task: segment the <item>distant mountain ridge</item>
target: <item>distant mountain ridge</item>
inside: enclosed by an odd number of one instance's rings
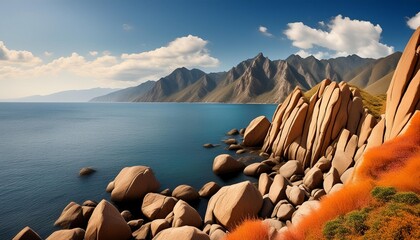
[[[226,72],[211,73],[207,74],[197,69],[178,68],[168,75],[155,82],[150,81],[133,88],[128,88],[103,96],[92,99],[92,101],[115,101],[138,102],[214,102],[237,103],[277,103],[282,101],[295,87],[299,87],[303,90],[308,90],[326,78],[339,82],[344,81],[362,88],[373,88],[376,94],[383,94],[388,87],[394,70],[401,55],[400,51],[386,57],[378,59],[364,58],[354,55],[323,60],[319,60],[312,56],[305,58],[293,54],[284,60],[270,60],[261,53],[253,58],[243,61]]]
[[[31,96],[17,99],[13,99],[3,100],[10,102],[87,102],[96,96],[103,95],[114,92],[119,89],[101,88],[91,88],[93,89],[75,90],[71,90],[59,92],[47,95],[39,95]]]

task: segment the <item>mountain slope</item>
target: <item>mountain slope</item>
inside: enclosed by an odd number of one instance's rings
[[[115,91],[117,89],[99,88],[92,88],[94,89],[78,90],[73,90],[58,92],[53,94],[40,96],[40,95],[27,97],[13,100],[19,102],[87,102],[91,99],[95,97],[110,93]]]
[[[362,58],[356,55],[323,60],[318,60],[312,56],[305,58],[295,55],[291,55],[285,60],[270,60],[261,53],[254,57],[241,62],[227,72],[211,73],[207,74],[200,70],[196,69],[189,70],[185,68],[176,69],[169,75],[158,80],[148,91],[137,94],[133,89],[127,91],[127,96],[121,96],[122,99],[138,102],[214,102],[237,103],[275,103],[283,101],[288,94],[297,86],[305,91],[310,89],[326,78],[339,82],[344,81],[361,88],[371,89],[374,95],[385,93],[390,81],[393,72],[402,53],[397,52],[387,57],[379,59]],[[123,95],[124,91],[118,93]]]
[[[155,84],[155,82],[153,81],[147,81],[135,87],[132,87],[116,91],[102,96],[96,97],[90,100],[92,102],[133,102],[135,99],[149,91]]]

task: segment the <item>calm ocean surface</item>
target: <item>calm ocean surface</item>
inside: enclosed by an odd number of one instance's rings
[[[216,155],[227,152],[222,145],[213,149],[203,149],[202,143],[218,143],[225,138],[225,133],[232,128],[243,128],[256,116],[264,115],[271,119],[276,105],[192,104],[163,103],[137,104],[123,103],[113,104],[91,103],[0,103],[0,239],[10,239],[27,224],[43,237],[47,237],[55,229],[53,224],[65,206],[71,201],[81,203],[88,199],[99,201],[104,198],[109,200],[109,194],[105,192],[106,186],[124,166],[143,165],[151,166],[161,184],[161,189],[168,188],[172,189],[180,184],[189,184],[198,189],[208,181],[215,181],[223,185],[238,182],[248,178],[242,175],[227,180],[219,178],[212,173],[212,161]],[[98,171],[92,175],[84,178],[77,176],[80,168],[90,166]],[[205,211],[205,203],[200,203],[200,212]]]

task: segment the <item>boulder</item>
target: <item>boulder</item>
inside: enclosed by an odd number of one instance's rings
[[[243,147],[241,145],[237,144],[231,144],[228,148],[228,150],[235,151],[243,149]]]
[[[239,133],[238,129],[235,128],[230,130],[225,134],[232,136],[233,135],[238,135]]]
[[[258,185],[258,190],[260,191],[261,195],[264,195],[268,193],[273,181],[274,180],[270,178],[267,173],[262,173],[259,178]]]
[[[81,206],[78,204],[74,202],[70,202],[64,209],[61,214],[59,218],[55,221],[54,225],[66,229],[76,228],[80,227],[81,228],[85,228],[87,222],[83,215],[83,211]]]
[[[29,227],[27,226],[21,230],[12,240],[42,240],[40,236]]]
[[[299,223],[299,222],[303,217],[308,215],[314,210],[318,209],[320,206],[320,205],[319,201],[312,200],[314,201],[307,201],[302,204],[293,215],[292,219],[292,223],[295,225]]]
[[[353,159],[347,156],[344,152],[338,151],[337,151],[332,161],[332,167],[336,169],[340,177],[353,163]]]
[[[280,167],[279,172],[281,175],[288,179],[293,175],[298,175],[303,174],[303,167],[301,163],[299,161],[295,160],[288,160],[284,165]]]
[[[296,210],[293,206],[294,205],[290,204],[287,200],[281,200],[275,206],[271,216],[272,218],[276,218],[281,221],[286,221],[291,219],[293,214]]]
[[[207,183],[200,189],[198,193],[199,193],[200,197],[207,198],[209,198],[215,194],[220,188],[220,187],[217,183],[212,181]]]
[[[258,176],[263,173],[267,173],[271,171],[271,167],[268,165],[264,163],[254,163],[249,165],[244,169],[243,173],[248,176]]]
[[[322,172],[328,172],[328,171],[331,167],[331,160],[325,157],[321,157],[314,166],[315,167],[319,168]]]
[[[240,136],[241,135],[244,135],[246,130],[245,128],[241,128],[239,131]]]
[[[87,176],[93,174],[95,171],[96,173],[96,170],[90,167],[86,167],[82,168],[79,172],[79,175],[82,176]]]
[[[245,218],[250,218],[257,217],[263,203],[263,200],[260,192],[248,181],[243,182],[228,186],[222,187],[209,201],[205,217],[205,224],[218,222],[224,227],[231,230]]]
[[[270,127],[270,123],[268,119],[264,116],[259,116],[251,121],[245,131],[244,136],[243,144],[248,147],[261,146],[264,142],[264,140]]]
[[[236,160],[231,156],[227,154],[221,154],[216,157],[213,162],[213,172],[218,175],[220,175],[242,171],[245,167],[243,163]]]
[[[338,183],[333,186],[328,194],[332,194],[332,193],[340,191],[344,186],[342,183]]]
[[[148,193],[144,198],[141,209],[144,216],[151,220],[165,218],[173,209],[177,201],[174,197],[170,197],[163,195],[155,193]]]
[[[306,173],[304,178],[303,179],[303,183],[307,188],[311,190],[314,189],[322,184],[323,179],[323,175],[322,171],[318,168],[317,167],[313,167]]]
[[[148,223],[144,224],[139,228],[139,229],[132,233],[133,238],[136,240],[146,240],[151,239],[151,222]]]
[[[162,231],[157,234],[153,239],[154,240],[179,240],[183,239],[187,240],[191,239],[196,240],[210,240],[210,238],[208,235],[196,228],[191,226],[182,226],[184,227],[169,228]]]
[[[244,149],[240,149],[236,151],[236,154],[242,154],[246,152],[246,150]]]
[[[210,236],[210,240],[223,240],[225,239],[227,235],[224,231],[220,229],[216,229],[216,230],[212,232],[209,236]]]
[[[169,213],[165,218],[165,220],[169,223],[171,224],[169,225],[172,225],[174,217],[174,212],[173,211]]]
[[[82,206],[82,214],[85,221],[85,223],[86,225],[89,220],[95,208],[96,207],[86,206]]]
[[[142,219],[135,219],[137,220],[132,220],[127,223],[131,230],[133,232],[140,228],[144,222],[144,220]]]
[[[300,205],[304,202],[306,196],[304,190],[303,190],[297,186],[287,186],[286,193],[288,199],[290,203],[291,203],[295,206]]]
[[[164,219],[156,219],[151,222],[150,228],[152,237],[156,236],[159,232],[165,229],[170,228],[170,224]]]
[[[168,188],[165,189],[160,192],[161,195],[170,196],[172,195],[170,194],[172,194],[170,189]]]
[[[268,226],[273,228],[277,230],[279,230],[286,225],[282,222],[278,220],[274,219],[267,218],[269,219],[264,219],[263,222],[264,223],[268,225]]]
[[[74,229],[63,230],[59,230],[52,233],[46,240],[84,240],[85,230],[84,230],[81,228],[72,228]]]
[[[259,216],[262,218],[266,218],[270,217],[274,208],[274,206],[270,199],[269,199],[268,195],[265,195],[263,198],[263,204],[261,210],[260,209]]]
[[[312,200],[318,200],[322,197],[326,195],[326,193],[324,189],[314,189],[313,191],[312,189],[311,196]]]
[[[269,197],[273,204],[276,204],[281,200],[286,198],[286,194],[285,192],[288,184],[287,180],[282,176],[283,175],[277,174],[274,179],[269,191]]]
[[[96,207],[98,203],[94,201],[90,200],[85,200],[87,201],[83,202],[82,206]]]
[[[235,144],[237,144],[237,140],[233,138],[230,138],[223,141],[223,142],[228,145]]]
[[[204,146],[202,147],[207,148],[213,148],[216,146],[210,143],[207,143],[202,145]]]
[[[116,177],[114,181],[114,187],[111,193],[111,200],[116,202],[127,201],[133,201],[142,199],[146,194],[150,192],[154,192],[158,190],[160,186],[159,182],[157,181],[151,168],[144,166],[135,166],[131,167],[124,167]]]
[[[191,226],[195,227],[200,228],[202,224],[202,220],[198,212],[184,201],[183,200],[179,200],[175,206],[173,211],[174,215],[173,221],[172,223],[172,227]]]
[[[125,210],[121,212],[121,215],[127,223],[128,222],[131,220],[132,220],[133,216],[131,212],[129,210]]]
[[[114,181],[112,181],[107,185],[106,190],[106,192],[111,193],[114,188]]]
[[[192,187],[188,185],[179,185],[173,190],[172,195],[173,197],[189,202],[195,201],[199,199],[199,193]]]
[[[348,169],[341,175],[340,179],[343,184],[345,184],[349,182],[350,182],[351,178],[353,173],[354,167],[352,167]]]
[[[118,210],[112,204],[105,200],[102,200],[97,206],[94,211],[88,223],[86,230],[85,236],[85,240],[106,240],[121,239],[119,240],[132,239],[131,230],[124,219],[120,214]]]
[[[338,172],[333,166],[330,171],[326,174],[324,179],[323,186],[326,193],[329,193],[332,187],[336,184],[340,182],[340,177]]]

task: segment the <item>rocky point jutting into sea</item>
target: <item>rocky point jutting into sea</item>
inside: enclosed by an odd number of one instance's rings
[[[172,191],[157,192],[161,187],[151,168],[144,166],[135,166],[123,168],[105,190],[111,193],[111,200],[119,205],[129,203],[141,208],[142,219],[133,219],[134,214],[126,210],[121,212],[111,203],[105,200],[98,203],[88,200],[81,204],[72,202],[67,205],[55,224],[63,229],[52,233],[47,239],[96,239],[100,240],[117,239],[125,240],[132,239],[222,239],[246,218],[260,218],[271,227],[270,238],[274,238],[292,226],[296,226],[303,217],[309,214],[320,205],[319,200],[325,196],[341,191],[348,183],[356,180],[353,174],[364,160],[364,154],[367,150],[380,145],[404,133],[415,115],[419,115],[420,105],[420,64],[419,60],[420,48],[420,28],[418,28],[408,43],[398,64],[388,90],[385,114],[377,119],[364,108],[359,90],[343,82],[337,83],[327,79],[322,82],[314,95],[308,100],[300,89],[296,88],[277,109],[271,122],[264,117],[255,118],[245,130],[243,143],[232,148],[254,149],[258,146],[261,156],[266,156],[266,160],[246,166],[229,155],[216,156],[213,165],[213,172],[222,175],[240,171],[258,177],[257,187],[248,181],[221,187],[211,181],[198,191],[187,185],[180,185]],[[191,203],[200,198],[210,198],[204,220]],[[34,231],[27,226],[12,239],[41,239]]]

